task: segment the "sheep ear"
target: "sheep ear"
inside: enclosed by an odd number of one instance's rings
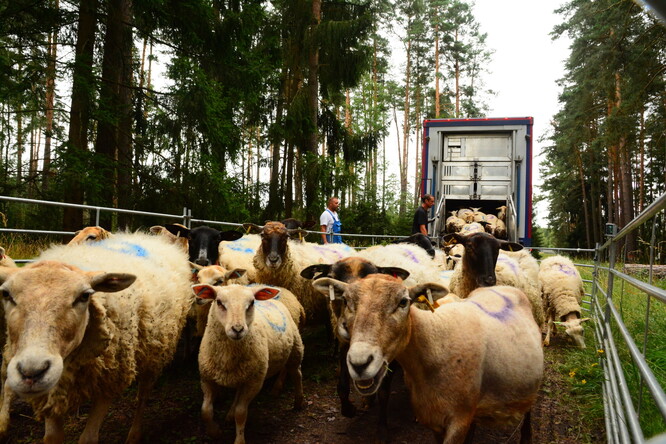
[[[91,273],[90,285],[95,291],[108,292],[108,293],[121,291],[133,284],[136,279],[136,275],[121,273]]]
[[[500,249],[507,251],[513,252],[515,251],[519,251],[523,249],[522,245],[517,243],[505,241],[500,241]]]
[[[331,264],[315,264],[305,268],[301,271],[300,276],[306,279],[313,279],[316,273],[321,273],[317,277],[319,278],[328,276],[331,270],[332,266]]]
[[[419,296],[423,295],[427,296],[428,291],[429,289],[432,296],[433,301],[444,297],[450,292],[447,288],[441,285],[434,283],[426,283],[424,284],[420,284],[413,287],[409,288],[409,295],[412,301],[416,301]]]
[[[188,228],[175,224],[168,224],[164,226],[165,229],[174,235],[180,237],[184,237],[189,239],[190,234],[190,230]]]
[[[276,297],[280,294],[280,290],[274,287],[269,287],[265,286],[265,287],[259,286],[254,292],[254,296],[256,300],[268,300]]]
[[[403,280],[407,279],[409,277],[410,273],[407,271],[401,268],[397,267],[378,267],[378,269],[379,273],[388,275],[399,278]]]
[[[22,269],[20,268],[10,267],[0,266],[0,285],[4,283],[10,277],[15,273]]]
[[[234,279],[239,278],[245,275],[246,271],[245,269],[235,269],[230,271],[225,274],[225,282],[229,279]]]
[[[313,281],[312,284],[316,291],[320,292],[323,295],[332,299],[340,299],[347,288],[348,284],[344,282],[334,279],[325,277],[324,278],[320,278]]]
[[[243,227],[248,233],[256,234],[260,233],[263,229],[263,226],[259,226],[255,224],[251,223],[245,223],[244,222]]]
[[[161,234],[164,229],[165,231],[165,227],[163,226],[157,225],[149,228],[149,232],[153,234],[157,235]]]
[[[196,284],[192,286],[192,290],[195,296],[199,299],[205,299],[214,300],[217,295],[215,290],[212,286],[204,284]]]
[[[244,235],[243,234],[237,231],[233,230],[228,230],[220,233],[220,237],[222,241],[233,241],[238,239],[242,237]]]

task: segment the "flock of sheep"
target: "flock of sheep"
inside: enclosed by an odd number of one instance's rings
[[[578,346],[584,347],[581,312],[583,282],[572,261],[562,256],[549,257],[540,264],[522,246],[484,232],[453,231],[444,237],[447,253],[434,249],[427,238],[410,236],[407,242],[356,250],[341,244],[321,245],[300,240],[305,230],[286,226],[280,221],[263,225],[245,224],[246,234],[203,227],[189,229],[181,225],[155,226],[147,233],[110,233],[99,227],[86,227],[69,244],[49,247],[34,262],[19,269],[0,246],[0,289],[2,293],[2,401],[0,405],[0,437],[8,432],[12,399],[18,396],[28,401],[45,425],[44,442],[64,443],[66,416],[88,400],[93,404],[79,443],[98,443],[100,428],[111,402],[136,380],[138,384],[137,407],[126,442],[140,442],[142,413],[152,386],[175,354],[179,340],[192,345],[199,338],[198,360],[203,396],[201,411],[207,434],[220,439],[221,429],[214,419],[213,404],[220,387],[236,388],[236,395],[226,418],[236,424],[235,444],[243,443],[249,405],[267,378],[277,375],[273,391],[280,391],[288,375],[293,383],[295,409],[304,407],[301,364],[305,349],[300,333],[306,322],[326,322],[339,345],[339,394],[343,416],[355,416],[356,409],[349,396],[352,384],[363,397],[377,395],[381,406],[376,440],[388,442],[387,414],[392,368],[402,366],[416,419],[435,433],[441,443],[461,443],[472,436],[475,422],[522,422],[520,442],[531,442],[530,413],[543,377],[543,345],[548,345],[554,324],[561,324]]]
[[[497,208],[498,212],[497,215],[481,212],[479,208],[465,208],[449,212],[452,215],[448,217],[445,222],[445,233],[451,233],[459,232],[465,234],[471,234],[477,232],[486,232],[492,235],[498,239],[507,239],[506,216],[507,206],[501,206]]]

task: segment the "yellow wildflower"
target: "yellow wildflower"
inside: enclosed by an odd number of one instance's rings
[[[586,380],[584,378],[581,382],[582,384],[586,384]]]
[[[600,354],[603,354],[604,352],[604,350],[603,349],[599,349],[596,351]]]
[[[573,370],[569,372],[569,376],[572,377],[574,377],[576,374],[577,373]]]
[[[598,363],[595,363],[591,364],[591,368],[592,367],[598,366]]]

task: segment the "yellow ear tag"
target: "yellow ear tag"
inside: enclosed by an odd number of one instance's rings
[[[249,225],[246,229],[246,234],[250,234],[250,230],[251,228]]]
[[[335,299],[335,293],[333,285],[329,285],[329,297],[331,301],[334,301]]]
[[[425,296],[421,295],[417,298],[417,301],[425,303],[428,307],[430,311],[434,312],[435,310],[432,304],[428,300]]]
[[[303,239],[303,236],[301,231],[299,231],[299,239],[302,243]]]

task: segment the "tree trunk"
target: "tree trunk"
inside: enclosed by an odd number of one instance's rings
[[[454,66],[455,70],[455,114],[456,118],[460,118],[460,63],[458,55],[456,53],[455,58]],[[458,42],[458,32],[456,28],[455,35],[455,41]]]
[[[305,163],[305,207],[307,211],[312,211],[318,192],[317,168],[315,166],[317,161],[318,135],[318,75],[319,59],[318,40],[316,37],[318,28],[321,21],[321,8],[322,0],[312,0],[312,20],[309,32],[310,36],[308,82],[308,89],[311,125],[309,139],[304,151],[306,155],[300,159]],[[308,214],[308,218],[314,215]]]
[[[17,133],[16,151],[17,155],[16,174],[16,182],[19,187],[22,180],[22,173],[23,153],[24,147],[23,120],[23,112],[22,103],[19,103],[17,107],[16,118],[17,126],[16,135]]]
[[[67,162],[64,168],[64,202],[82,204],[84,199],[83,187],[81,177],[86,170],[84,153],[88,151],[87,137],[93,92],[94,79],[93,74],[93,55],[95,39],[97,0],[81,0],[79,11],[79,16],[77,38],[75,49],[75,63],[73,75],[71,106],[70,110],[69,141],[67,148]],[[64,208],[63,229],[69,231],[75,231],[82,227],[82,210],[77,208]]]
[[[581,153],[578,147],[574,147],[577,163],[580,182],[581,188],[584,219],[586,239],[586,248],[591,248],[591,240],[590,233],[591,231],[590,220],[588,212],[588,202],[586,188],[585,178],[582,159]]]
[[[407,188],[408,183],[407,176],[409,145],[409,136],[410,130],[409,123],[410,101],[410,85],[411,63],[411,41],[408,36],[406,55],[407,59],[406,65],[405,88],[404,114],[403,125],[403,143],[402,162],[400,165],[400,194],[399,213],[402,217],[406,212]]]
[[[42,181],[42,192],[45,193],[49,191],[49,186],[51,159],[51,148],[53,128],[55,89],[56,63],[58,30],[54,30],[49,36],[49,42],[47,51],[48,61],[46,71],[46,93],[45,130],[45,138]],[[54,5],[55,9],[59,9],[59,0],[55,0]]]
[[[131,208],[135,199],[133,194],[132,179],[134,173],[132,168],[133,150],[132,138],[133,130],[132,108],[134,91],[133,86],[133,34],[131,24],[133,13],[133,5],[132,0],[125,0],[121,2],[122,40],[122,65],[121,82],[119,86],[119,107],[120,119],[118,133],[118,142],[117,187],[118,191],[117,206],[121,208]],[[131,214],[118,214],[119,226],[126,227],[131,225]]]

